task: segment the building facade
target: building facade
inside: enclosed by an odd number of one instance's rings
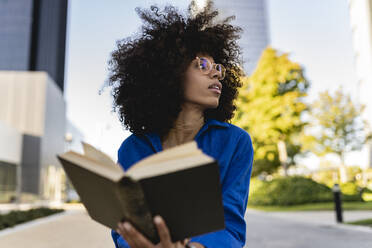
[[[357,100],[366,107],[363,116],[363,118],[369,122],[370,129],[366,131],[371,131],[372,125],[372,100],[371,96],[372,88],[372,0],[349,0],[350,23],[351,25],[353,46],[355,62],[356,74],[358,80],[357,83]],[[372,167],[372,141],[371,143],[366,144],[362,151],[363,159],[366,167]]]
[[[66,122],[66,109],[63,96],[64,84],[65,56],[66,30],[68,0],[0,0],[0,141],[0,195],[5,196],[4,192],[20,195],[24,193],[40,198],[55,200],[59,200],[61,196],[63,172],[56,158],[56,154],[65,151],[65,142],[64,138]]]
[[[1,140],[0,145],[0,202],[7,202],[12,201],[11,199],[13,196],[13,200],[19,193],[20,195],[21,185],[16,183],[20,181],[20,170],[22,150],[22,134],[15,129],[7,125],[2,121],[0,121],[0,136]]]
[[[5,148],[0,154],[0,160],[2,164],[7,163],[1,169],[4,175],[11,173],[12,180],[18,178],[17,183],[21,192],[33,194],[48,199],[53,198],[49,187],[55,187],[56,183],[59,179],[50,179],[56,175],[50,175],[51,171],[62,170],[56,158],[56,154],[63,152],[65,148],[65,142],[64,137],[66,121],[65,114],[66,108],[62,93],[53,80],[44,72],[0,71],[0,147]],[[8,189],[14,190],[13,183],[3,183],[3,189],[8,185]]]
[[[244,72],[249,75],[253,72],[255,68],[263,50],[269,45],[269,33],[267,17],[267,11],[266,0],[235,0],[231,1],[219,0],[213,0],[214,4],[220,14],[220,19],[233,15],[237,18],[231,22],[241,27],[243,31],[241,38],[238,42],[241,47],[243,52],[242,56]],[[201,8],[206,5],[207,1],[198,1],[200,9]]]
[[[67,8],[67,0],[0,0],[0,70],[33,71],[46,71],[57,84],[59,88],[63,91],[64,87],[65,54],[66,32]]]

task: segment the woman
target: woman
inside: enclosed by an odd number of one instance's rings
[[[166,223],[158,215],[154,220],[161,240],[159,244],[153,244],[128,223],[119,223],[116,231],[111,232],[116,247],[160,247],[164,248],[185,247],[244,247],[246,230],[244,215],[248,199],[249,185],[252,167],[253,153],[251,139],[245,131],[227,122],[231,119],[236,108],[233,101],[237,96],[237,89],[241,86],[240,77],[242,73],[239,66],[240,49],[236,42],[239,37],[240,28],[229,25],[230,18],[214,24],[218,12],[212,9],[210,2],[203,11],[195,15],[193,2],[186,17],[181,14],[173,6],[168,6],[161,12],[158,7],[152,6],[150,10],[137,10],[138,14],[145,22],[139,34],[118,43],[117,49],[113,52],[110,62],[110,84],[113,88],[114,106],[119,115],[120,120],[133,134],[123,142],[118,152],[118,161],[125,171],[137,161],[157,152],[194,140],[202,151],[219,161],[226,229],[199,236],[183,242],[172,243]]]

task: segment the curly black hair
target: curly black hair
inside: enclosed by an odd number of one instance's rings
[[[144,22],[139,33],[133,36],[117,42],[117,49],[112,52],[109,62],[109,74],[108,85],[112,87],[113,105],[113,110],[118,112],[119,119],[126,129],[137,135],[154,132],[164,137],[172,127],[181,110],[181,106],[184,101],[183,86],[185,71],[197,54],[209,55],[218,63],[224,64],[226,71],[226,76],[221,82],[223,86],[218,108],[212,109],[207,109],[204,113],[205,120],[211,118],[223,121],[228,121],[232,118],[236,108],[234,101],[237,96],[237,90],[241,85],[240,76],[244,74],[240,66],[241,49],[236,40],[240,38],[241,28],[228,23],[235,17],[231,16],[217,22],[218,11],[213,8],[213,3],[209,2],[201,12],[195,12],[196,6],[194,1],[189,5],[187,15],[183,15],[174,7],[168,4],[162,11],[156,5],[146,9],[136,8],[136,12]]]

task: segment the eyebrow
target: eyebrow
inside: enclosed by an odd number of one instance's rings
[[[213,58],[209,58],[206,56],[200,56],[200,58],[205,58],[209,60],[213,63],[215,63],[214,59]]]

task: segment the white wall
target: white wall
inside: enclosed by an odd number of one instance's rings
[[[46,95],[46,88],[48,77],[47,73],[43,72],[2,71],[1,71],[0,72],[0,120],[4,122],[8,125],[16,129],[21,133],[37,136],[42,136],[44,132]]]
[[[6,125],[4,122],[0,121],[0,161],[3,161],[9,163],[16,164],[20,164],[21,160],[22,150],[22,136],[17,130]]]
[[[56,155],[64,152],[65,143],[64,138],[66,123],[66,105],[61,91],[53,80],[44,72],[10,71],[0,71],[0,120],[4,125],[0,126],[0,160],[9,161],[9,159],[22,166],[22,181],[25,191],[42,195],[49,186],[45,184],[49,181],[48,168],[52,167],[61,172],[60,164],[57,160]],[[21,143],[24,137],[28,137],[30,141]],[[13,128],[5,128],[5,126],[11,127]]]

